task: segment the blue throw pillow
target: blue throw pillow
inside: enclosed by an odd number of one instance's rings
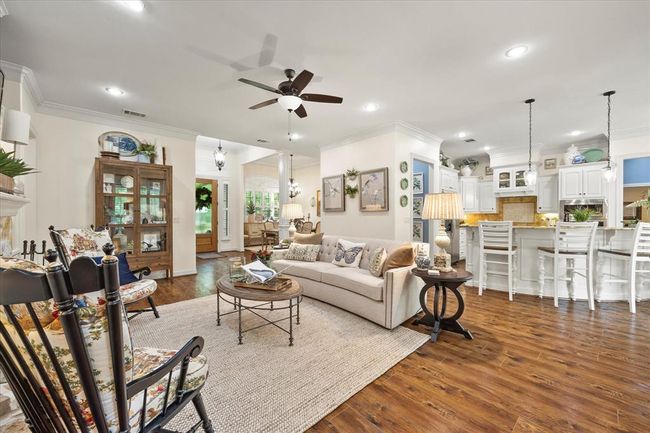
[[[118,262],[119,276],[120,286],[132,283],[138,281],[138,278],[131,271],[129,267],[125,252],[117,254]],[[92,257],[94,261],[98,264],[100,264],[103,257],[101,255],[96,257]]]

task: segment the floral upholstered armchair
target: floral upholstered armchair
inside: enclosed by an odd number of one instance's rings
[[[68,267],[72,259],[82,256],[91,257],[97,262],[103,255],[101,246],[112,242],[108,229],[78,228],[72,228],[61,230],[55,230],[53,226],[49,226],[50,235],[63,266]],[[129,269],[125,251],[118,255],[120,263],[120,275],[121,285],[120,290],[123,303],[127,306],[145,299],[149,302],[150,308],[144,309],[129,309],[128,313],[134,313],[128,318],[132,318],[143,312],[153,312],[156,318],[160,317],[154,301],[151,295],[157,290],[157,284],[155,280],[142,277],[149,275],[151,271],[148,267],[133,270]]]
[[[50,263],[46,267],[20,259],[0,259],[0,365],[33,432],[79,433],[114,433],[121,432],[144,433],[160,429],[168,422],[190,401],[194,403],[199,419],[189,430],[202,426],[207,433],[213,433],[200,393],[208,374],[207,359],[199,354],[204,346],[202,337],[193,337],[179,351],[133,346],[120,294],[117,258],[112,255],[112,245],[108,245],[99,265],[89,257],[81,257],[72,261],[68,270],[58,261],[56,252],[49,249],[47,259]]]

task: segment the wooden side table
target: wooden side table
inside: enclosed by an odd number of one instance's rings
[[[464,300],[457,288],[473,277],[472,273],[462,270],[463,271],[442,272],[438,275],[429,275],[426,270],[420,270],[413,268],[412,274],[421,278],[425,283],[420,293],[420,303],[424,312],[424,316],[414,321],[414,325],[423,325],[432,327],[431,338],[431,342],[436,342],[438,336],[441,330],[446,330],[464,335],[466,339],[473,339],[471,332],[463,327],[458,320],[462,315],[464,311]],[[449,290],[456,296],[458,303],[458,309],[452,316],[445,317],[447,302],[447,290]],[[431,286],[435,288],[434,294],[433,311],[430,310],[427,304],[427,293]]]

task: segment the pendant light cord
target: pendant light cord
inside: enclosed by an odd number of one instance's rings
[[[292,141],[291,126],[291,110],[288,110],[288,137],[290,143]]]
[[[528,170],[532,172],[532,104],[536,100],[531,98],[526,100],[525,103],[529,105],[529,155]]]
[[[610,151],[611,145],[611,129],[610,131],[611,125],[611,94],[608,94],[607,97],[607,147],[608,169],[611,168],[611,155]]]

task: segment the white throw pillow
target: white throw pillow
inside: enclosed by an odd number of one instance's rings
[[[335,256],[332,263],[338,266],[345,267],[358,267],[362,257],[363,250],[365,246],[365,243],[356,243],[344,240],[345,239],[339,239],[337,243]]]
[[[381,277],[383,272],[383,267],[385,262],[387,258],[387,253],[385,249],[381,247],[377,247],[370,255],[368,269],[372,276]]]

